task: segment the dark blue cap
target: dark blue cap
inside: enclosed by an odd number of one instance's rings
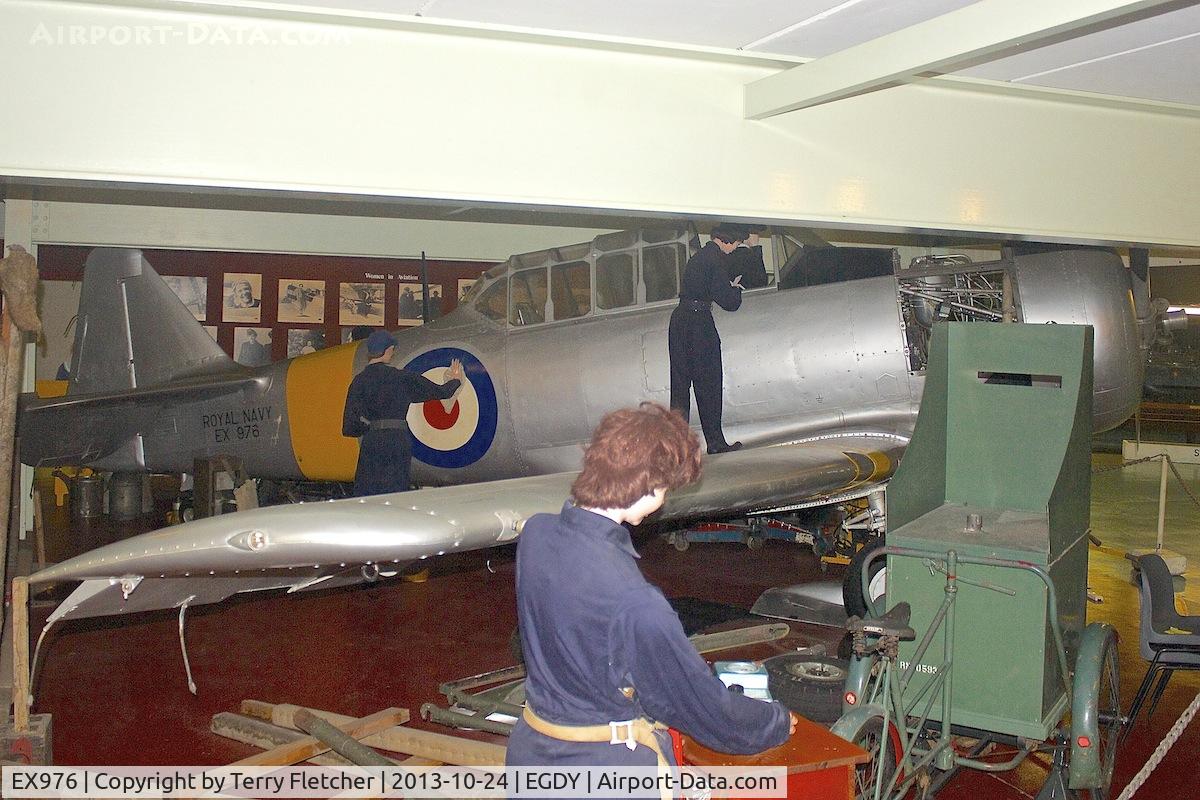
[[[378,330],[371,333],[366,340],[367,353],[372,356],[381,356],[387,349],[395,344],[393,337],[387,332],[382,330]]]

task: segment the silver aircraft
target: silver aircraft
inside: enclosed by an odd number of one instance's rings
[[[588,243],[514,256],[482,277],[455,311],[430,324],[397,333],[394,363],[438,380],[453,358],[463,361],[468,379],[452,405],[437,401],[412,406],[408,419],[414,438],[414,479],[426,488],[401,494],[256,509],[189,522],[99,548],[33,574],[30,582],[83,581],[47,621],[178,607],[217,602],[236,593],[277,587],[295,591],[379,579],[413,560],[511,542],[529,515],[560,508],[581,460],[582,445],[605,412],[643,400],[668,401],[667,328],[685,262],[700,244],[693,230],[643,230],[606,234]],[[923,258],[902,267],[894,250],[814,250],[777,236],[779,281],[747,292],[738,313],[715,312],[724,350],[725,432],[748,447],[707,459],[702,481],[673,494],[658,519],[678,520],[772,512],[865,497],[886,483],[903,452],[917,415],[930,332],[938,320],[1090,324],[1095,330],[1095,430],[1111,429],[1129,417],[1140,399],[1144,356],[1155,329],[1145,284],[1113,252],[1061,249],[980,264],[961,257]],[[194,458],[224,453],[242,457],[247,473],[267,478],[352,479],[358,444],[339,433],[347,384],[367,361],[365,348],[354,342],[258,368],[241,368],[220,350],[136,249],[97,249],[87,262],[75,349],[75,368],[66,397],[25,402],[19,430],[24,464],[84,464],[111,470],[190,471]]]

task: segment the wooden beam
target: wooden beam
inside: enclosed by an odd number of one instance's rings
[[[747,84],[744,96],[744,114],[747,119],[761,119],[846,98],[905,81],[923,73],[947,73],[997,56],[1018,47],[1026,48],[1085,29],[1113,23],[1125,17],[1172,5],[1174,0],[985,0]]]
[[[403,727],[394,727],[362,740],[364,744],[393,752],[408,754],[441,763],[459,766],[498,766],[504,764],[505,747],[501,745]],[[242,714],[270,720],[273,724],[288,728],[295,728],[293,716],[299,706],[287,704],[271,704],[253,700],[244,700],[241,708]],[[315,709],[307,709],[338,726],[353,718]]]
[[[19,734],[29,731],[30,696],[28,600],[29,596],[28,581],[26,577],[15,577],[12,582],[13,674],[12,698],[14,727]]]
[[[300,762],[330,750],[327,746],[312,737],[305,736],[293,742],[286,743],[272,749],[232,763],[228,766],[281,766]],[[356,738],[362,738],[400,724],[408,718],[408,712],[404,709],[390,708],[360,719],[346,718],[341,723],[334,723],[339,730]]]

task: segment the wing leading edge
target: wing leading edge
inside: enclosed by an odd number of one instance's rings
[[[404,563],[452,552],[493,547],[516,539],[525,520],[537,513],[558,511],[576,474],[572,472],[363,498],[262,508],[209,518],[156,531],[99,548],[31,575],[31,584],[76,580],[86,581],[53,614],[49,622],[217,602],[242,592],[282,588],[294,591],[373,580]],[[707,459],[702,480],[671,495],[657,519],[665,521],[738,514],[864,493],[891,478],[907,440],[891,435],[855,435],[744,450]]]

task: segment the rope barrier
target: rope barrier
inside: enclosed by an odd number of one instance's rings
[[[1197,694],[1189,706],[1179,717],[1162,741],[1157,747],[1147,762],[1120,794],[1117,800],[1128,800],[1143,784],[1180,737],[1200,709],[1200,694]]]

